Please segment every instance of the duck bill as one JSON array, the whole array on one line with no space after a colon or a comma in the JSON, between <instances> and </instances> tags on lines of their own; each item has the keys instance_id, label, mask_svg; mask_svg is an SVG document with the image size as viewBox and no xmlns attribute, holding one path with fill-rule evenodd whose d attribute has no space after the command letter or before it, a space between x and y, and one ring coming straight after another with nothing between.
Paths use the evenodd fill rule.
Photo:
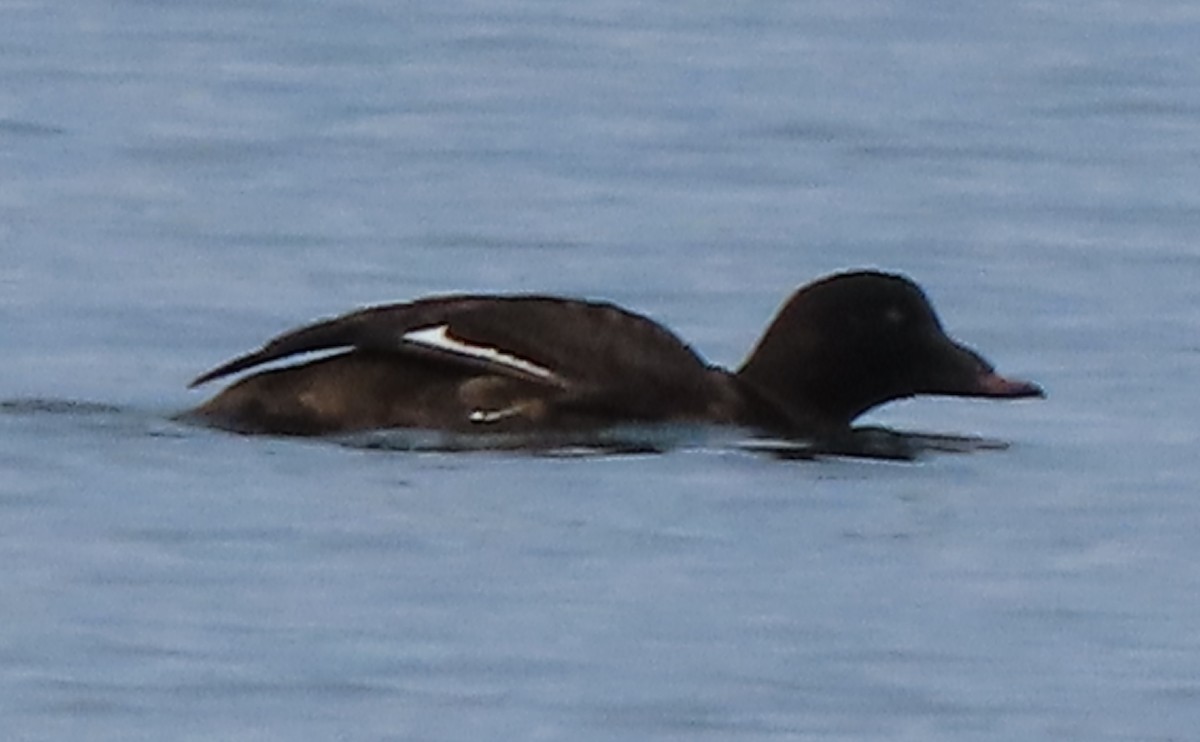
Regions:
<instances>
[{"instance_id":1,"label":"duck bill","mask_svg":"<svg viewBox=\"0 0 1200 742\"><path fill-rule=\"evenodd\" d=\"M943 366L940 374L934 374L941 379L929 392L951 396L1008 399L1045 397L1044 390L1037 384L1027 380L1008 378L996 373L992 365L978 353L963 345L951 341L943 347Z\"/></svg>"},{"instance_id":2,"label":"duck bill","mask_svg":"<svg viewBox=\"0 0 1200 742\"><path fill-rule=\"evenodd\" d=\"M975 391L963 396L970 396L1011 399L1020 398L1040 398L1045 396L1044 390L1035 383L1020 379L1011 379L1002 376L992 371L979 374Z\"/></svg>"}]
</instances>

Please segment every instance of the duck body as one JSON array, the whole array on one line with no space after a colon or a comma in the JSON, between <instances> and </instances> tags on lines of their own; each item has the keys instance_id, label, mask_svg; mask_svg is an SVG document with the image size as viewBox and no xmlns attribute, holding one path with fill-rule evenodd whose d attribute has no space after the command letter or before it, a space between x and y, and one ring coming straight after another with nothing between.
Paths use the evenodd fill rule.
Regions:
<instances>
[{"instance_id":1,"label":"duck body","mask_svg":"<svg viewBox=\"0 0 1200 742\"><path fill-rule=\"evenodd\" d=\"M922 290L903 276L867 271L832 275L801 288L786 302L744 365L736 373L711 365L669 330L648 318L608 303L544 296L451 295L369 308L287 332L258 349L199 376L191 386L311 352L329 352L333 355L247 375L186 415L209 425L245 433L320 435L392 428L416 428L467 433L526 433L593 430L623 424L694 423L741 426L790 437L834 436L865 410L893 399L922 394L1012 398L1042 395L1036 384L999 377L981 356L947 337Z\"/></svg>"}]
</instances>

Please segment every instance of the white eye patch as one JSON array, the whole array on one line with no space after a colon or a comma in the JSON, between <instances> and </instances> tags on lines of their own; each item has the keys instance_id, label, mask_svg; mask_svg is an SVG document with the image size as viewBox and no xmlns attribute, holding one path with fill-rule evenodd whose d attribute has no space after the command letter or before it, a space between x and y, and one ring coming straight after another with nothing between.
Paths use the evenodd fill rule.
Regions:
<instances>
[{"instance_id":1,"label":"white eye patch","mask_svg":"<svg viewBox=\"0 0 1200 742\"><path fill-rule=\"evenodd\" d=\"M405 341L459 355L478 359L517 370L539 378L551 380L558 378L554 372L533 362L505 352L493 347L477 345L452 337L448 333L449 325L439 325L434 327L424 328L408 332L401 337Z\"/></svg>"}]
</instances>

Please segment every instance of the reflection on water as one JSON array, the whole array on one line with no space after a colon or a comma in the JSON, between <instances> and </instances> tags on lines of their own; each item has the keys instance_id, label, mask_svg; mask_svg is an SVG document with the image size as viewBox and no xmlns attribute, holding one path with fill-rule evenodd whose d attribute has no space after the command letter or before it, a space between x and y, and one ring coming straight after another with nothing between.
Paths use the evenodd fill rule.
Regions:
<instances>
[{"instance_id":1,"label":"reflection on water","mask_svg":"<svg viewBox=\"0 0 1200 742\"><path fill-rule=\"evenodd\" d=\"M725 448L765 454L779 460L806 460L831 456L913 461L929 453L964 453L1005 450L1009 444L999 440L981 437L894 430L878 426L856 427L830 440L793 440L756 436L752 431L687 425L632 425L592 431L514 434L470 434L414 429L393 429L332 436L317 439L352 448L382 451L463 453L493 451L564 457L662 454L686 448L701 449ZM40 398L0 400L0 414L23 416L49 416L96 417L145 424L151 414L100 403ZM196 425L184 413L171 418L178 422Z\"/></svg>"}]
</instances>

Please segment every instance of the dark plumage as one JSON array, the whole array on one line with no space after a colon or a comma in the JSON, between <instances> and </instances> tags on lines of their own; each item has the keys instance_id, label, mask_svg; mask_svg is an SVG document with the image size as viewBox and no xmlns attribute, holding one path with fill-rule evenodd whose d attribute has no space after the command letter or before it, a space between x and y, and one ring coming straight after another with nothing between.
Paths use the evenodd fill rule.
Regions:
<instances>
[{"instance_id":1,"label":"dark plumage","mask_svg":"<svg viewBox=\"0 0 1200 742\"><path fill-rule=\"evenodd\" d=\"M445 296L365 309L285 333L258 349L199 376L192 386L292 356L315 351L339 351L335 355L246 376L188 414L206 423L240 432L312 435L390 428L420 428L462 432L526 432L591 430L624 423L692 422L746 426L779 435L804 438L839 435L864 411L892 400L922 394L1003 398L1043 396L1037 384L998 376L980 355L948 338L921 288L902 276L873 272L835 274L801 288L786 302L742 367L735 373L708 364L671 332L648 318L606 303L541 296Z\"/></svg>"}]
</instances>

